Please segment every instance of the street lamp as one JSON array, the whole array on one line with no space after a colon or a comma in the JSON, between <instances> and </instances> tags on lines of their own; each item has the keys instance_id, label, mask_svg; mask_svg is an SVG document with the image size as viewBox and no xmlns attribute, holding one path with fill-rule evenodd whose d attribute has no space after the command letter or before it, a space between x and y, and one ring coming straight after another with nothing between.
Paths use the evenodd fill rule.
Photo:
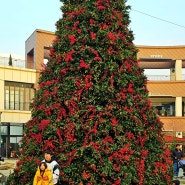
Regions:
<instances>
[{"instance_id":1,"label":"street lamp","mask_svg":"<svg viewBox=\"0 0 185 185\"><path fill-rule=\"evenodd\" d=\"M1 118L2 112L0 112L0 157L2 157L2 149L1 146L2 148L1 144L2 140L1 133Z\"/></svg>"}]
</instances>

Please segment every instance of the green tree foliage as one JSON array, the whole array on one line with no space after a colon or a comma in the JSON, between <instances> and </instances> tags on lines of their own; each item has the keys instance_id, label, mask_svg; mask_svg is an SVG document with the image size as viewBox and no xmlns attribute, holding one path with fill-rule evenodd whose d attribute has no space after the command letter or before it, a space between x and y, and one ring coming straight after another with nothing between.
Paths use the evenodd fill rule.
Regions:
<instances>
[{"instance_id":1,"label":"green tree foliage","mask_svg":"<svg viewBox=\"0 0 185 185\"><path fill-rule=\"evenodd\" d=\"M11 53L9 57L9 61L8 65L11 66L12 66L12 58Z\"/></svg>"},{"instance_id":2,"label":"green tree foliage","mask_svg":"<svg viewBox=\"0 0 185 185\"><path fill-rule=\"evenodd\" d=\"M80 185L127 185L131 184L144 185L155 184L166 185L171 183L171 166L170 151L165 146L162 131L162 124L152 106L148 96L148 91L146 86L147 80L137 61L137 51L136 47L133 43L133 33L128 27L130 22L129 17L129 11L130 7L126 5L126 1L120 0L60 0L64 3L61 9L64 15L56 24L56 38L53 42L53 46L50 52L50 61L43 68L39 82L39 88L32 104L32 119L25 124L24 136L22 140L22 155L15 171L9 178L7 184L12 185L27 184L31 184L37 166L44 150L50 148L56 156L61 168L60 180L63 185L67 184Z\"/></svg>"}]
</instances>

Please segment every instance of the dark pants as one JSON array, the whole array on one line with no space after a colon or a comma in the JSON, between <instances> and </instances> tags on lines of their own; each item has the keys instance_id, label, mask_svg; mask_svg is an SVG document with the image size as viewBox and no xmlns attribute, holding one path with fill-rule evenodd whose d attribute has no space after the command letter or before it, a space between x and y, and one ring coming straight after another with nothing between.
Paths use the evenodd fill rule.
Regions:
<instances>
[{"instance_id":1,"label":"dark pants","mask_svg":"<svg viewBox=\"0 0 185 185\"><path fill-rule=\"evenodd\" d=\"M179 172L178 162L174 162L173 164L174 170L174 176L178 176Z\"/></svg>"}]
</instances>

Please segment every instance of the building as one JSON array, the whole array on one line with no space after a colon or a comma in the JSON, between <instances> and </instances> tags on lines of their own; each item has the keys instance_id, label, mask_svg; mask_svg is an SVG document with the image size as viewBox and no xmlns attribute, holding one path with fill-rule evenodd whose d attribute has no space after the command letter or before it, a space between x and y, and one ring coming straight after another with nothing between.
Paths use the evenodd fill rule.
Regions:
<instances>
[{"instance_id":1,"label":"building","mask_svg":"<svg viewBox=\"0 0 185 185\"><path fill-rule=\"evenodd\" d=\"M0 136L1 146L1 154L4 156L10 156L10 149L16 152L19 148L19 142L21 139L23 132L23 125L31 118L31 113L29 109L29 105L36 89L42 64L47 62L49 58L49 50L55 37L54 33L52 32L36 29L25 42L25 61L20 61L16 59L13 59L13 65L8 67L8 58L0 58L0 88L0 111L3 114L0 114L1 121L0 119L1 132ZM169 75L147 75L148 80L147 87L149 91L149 97L153 105L158 111L161 120L164 124L164 131L168 136L185 137L185 81L185 75L183 75L183 68L185 68L185 46L137 46L139 51L137 57L140 62L140 66L145 69L150 69L154 70L159 69L169 69ZM22 66L15 66L17 60L17 64Z\"/></svg>"},{"instance_id":2,"label":"building","mask_svg":"<svg viewBox=\"0 0 185 185\"><path fill-rule=\"evenodd\" d=\"M159 75L153 76L148 76L148 82L147 87L149 91L149 96L153 106L157 109L162 122L164 123L164 132L171 136L180 137L185 137L185 104L184 106L185 98L185 81L183 73L183 68L185 68L185 46L137 46L139 50L138 56L137 56L140 61L140 66L145 69L169 69L169 75L164 77Z\"/></svg>"},{"instance_id":3,"label":"building","mask_svg":"<svg viewBox=\"0 0 185 185\"><path fill-rule=\"evenodd\" d=\"M185 103L185 76L182 72L185 67L185 46L137 46L139 51L137 57L140 62L140 67L147 69L154 69L152 70L161 69L169 69L169 75L159 75L147 76L148 80L147 87L149 91L149 96L153 106L157 109L162 121L164 124L164 131L167 135L181 137L185 136ZM42 30L35 30L33 34L29 38L26 42L26 57L28 62L35 65L38 75L41 65L41 63L49 58L49 49L55 37L54 33Z\"/></svg>"},{"instance_id":4,"label":"building","mask_svg":"<svg viewBox=\"0 0 185 185\"><path fill-rule=\"evenodd\" d=\"M1 129L0 136L0 155L10 157L10 156L14 157L19 150L19 143L22 137L23 133L23 129L24 123L28 121L31 117L29 106L30 102L34 95L34 85L36 81L36 69L29 69L25 68L25 62L21 59L12 58L12 65L9 65L8 62L9 59L6 57L0 57L0 103L0 131Z\"/></svg>"}]
</instances>

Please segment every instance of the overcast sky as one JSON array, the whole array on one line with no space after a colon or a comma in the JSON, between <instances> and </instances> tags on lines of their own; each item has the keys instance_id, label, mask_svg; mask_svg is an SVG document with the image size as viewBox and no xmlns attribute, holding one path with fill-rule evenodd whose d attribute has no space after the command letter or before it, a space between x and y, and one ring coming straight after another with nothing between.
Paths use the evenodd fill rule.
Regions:
<instances>
[{"instance_id":1,"label":"overcast sky","mask_svg":"<svg viewBox=\"0 0 185 185\"><path fill-rule=\"evenodd\" d=\"M134 44L139 45L185 45L185 13L184 9L185 5L185 0L128 0L127 4L131 6L130 16L131 22L130 27L133 32L135 36ZM24 56L25 52L25 42L28 37L33 33L35 29L41 29L55 32L55 23L62 15L60 8L61 4L60 0L33 0L29 1L23 0L7 0L5 1L1 1L0 22L0 53L15 53L19 55Z\"/></svg>"}]
</instances>

